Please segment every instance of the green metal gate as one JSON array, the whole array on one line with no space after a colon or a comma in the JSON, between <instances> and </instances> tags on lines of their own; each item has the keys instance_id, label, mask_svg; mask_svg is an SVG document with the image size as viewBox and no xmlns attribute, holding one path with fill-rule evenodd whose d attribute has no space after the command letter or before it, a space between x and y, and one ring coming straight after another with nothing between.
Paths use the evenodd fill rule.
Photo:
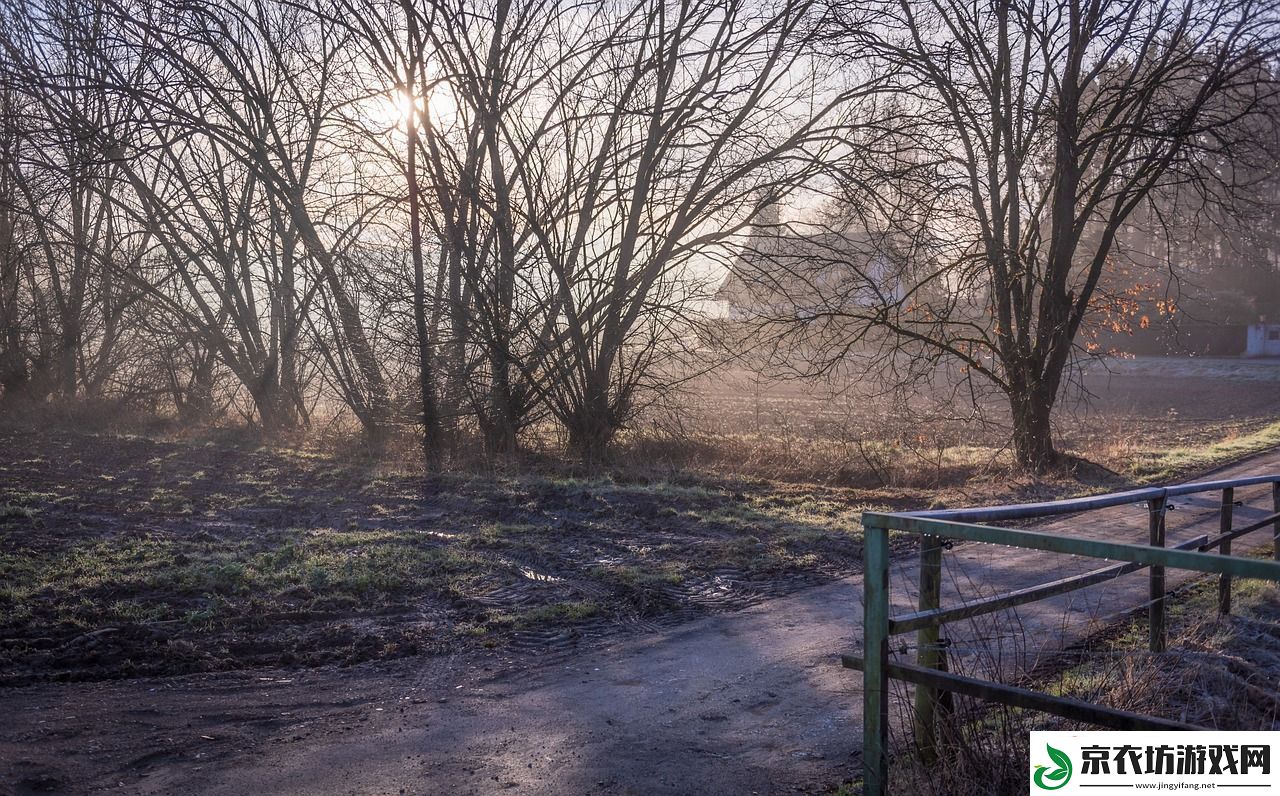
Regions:
<instances>
[{"instance_id":1,"label":"green metal gate","mask_svg":"<svg viewBox=\"0 0 1280 796\"><path fill-rule=\"evenodd\" d=\"M899 513L864 512L864 656L844 656L844 665L864 671L864 794L879 796L886 793L888 772L889 679L915 683L914 728L923 749L931 748L939 692L952 692L1119 729L1194 729L1190 725L947 672L939 646L939 630L945 623L975 617L1092 586L1144 568L1150 568L1149 641L1153 652L1165 649L1165 568L1173 568L1220 575L1219 610L1229 612L1232 577L1254 578L1280 582L1280 474L1136 490L1057 502L968 509ZM940 606L942 559L945 541L952 538L1122 562L1093 571L953 607ZM1090 511L1134 503L1148 504L1150 545L1119 543L983 524ZM1165 517L1170 498L1205 492L1221 492L1219 534L1199 537L1172 548L1165 547ZM889 562L891 531L921 535L919 609L907 615L890 617ZM1272 515L1237 529L1232 525L1235 489L1266 484L1272 485ZM1274 561L1231 557L1231 540L1270 526L1274 542ZM890 640L894 635L917 632L917 659L915 665L889 662Z\"/></svg>"}]
</instances>

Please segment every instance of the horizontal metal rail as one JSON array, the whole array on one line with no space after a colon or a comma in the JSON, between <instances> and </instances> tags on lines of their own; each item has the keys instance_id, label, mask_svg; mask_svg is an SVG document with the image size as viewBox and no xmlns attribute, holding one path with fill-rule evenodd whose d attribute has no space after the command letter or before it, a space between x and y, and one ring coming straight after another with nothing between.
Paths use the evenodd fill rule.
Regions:
<instances>
[{"instance_id":1,"label":"horizontal metal rail","mask_svg":"<svg viewBox=\"0 0 1280 796\"><path fill-rule=\"evenodd\" d=\"M1280 474L1263 475L1203 482L1194 482L1186 484L1169 486L1164 488L1167 496L1172 497L1201 492L1218 491L1227 488L1237 488L1256 485L1280 483Z\"/></svg>"},{"instance_id":2,"label":"horizontal metal rail","mask_svg":"<svg viewBox=\"0 0 1280 796\"><path fill-rule=\"evenodd\" d=\"M1008 685L914 665L890 662L884 666L886 673L894 679L1022 708L1047 712L1070 719L1121 730L1200 730L1205 728L1196 725L1158 718L1107 707L1070 698L1056 696ZM853 655L842 655L843 667L864 671L864 659Z\"/></svg>"},{"instance_id":3,"label":"horizontal metal rail","mask_svg":"<svg viewBox=\"0 0 1280 796\"><path fill-rule=\"evenodd\" d=\"M1214 574L1228 574L1238 577L1280 581L1280 562L1231 557L1201 552L1062 536L1033 530L1004 528L898 514L864 512L863 527L881 528L1066 554L1168 567Z\"/></svg>"},{"instance_id":4,"label":"horizontal metal rail","mask_svg":"<svg viewBox=\"0 0 1280 796\"><path fill-rule=\"evenodd\" d=\"M915 612L891 618L889 622L889 634L895 635L987 614L1093 586L1143 569L1149 565L1140 563L1125 563L1111 566L967 603L963 605ZM1205 550L1210 539L1202 535L1168 549L1173 550Z\"/></svg>"},{"instance_id":5,"label":"horizontal metal rail","mask_svg":"<svg viewBox=\"0 0 1280 796\"><path fill-rule=\"evenodd\" d=\"M1036 518L1075 513L1190 494L1279 482L1280 475L1264 475L1205 482L1200 482L1164 487L1151 487L1115 493L1048 502L1011 505L983 508L942 509L899 513L895 516L974 522L988 522Z\"/></svg>"},{"instance_id":6,"label":"horizontal metal rail","mask_svg":"<svg viewBox=\"0 0 1280 796\"><path fill-rule=\"evenodd\" d=\"M1247 526L1226 532L1207 540L1197 548L1201 551L1217 548L1224 543L1254 532L1274 523L1280 519L1280 511Z\"/></svg>"}]
</instances>

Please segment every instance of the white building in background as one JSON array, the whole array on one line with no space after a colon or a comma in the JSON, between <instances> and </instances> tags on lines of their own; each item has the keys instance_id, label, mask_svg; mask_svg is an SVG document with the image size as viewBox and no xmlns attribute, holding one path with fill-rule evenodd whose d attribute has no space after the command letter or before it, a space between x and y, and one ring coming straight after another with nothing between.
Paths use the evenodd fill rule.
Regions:
<instances>
[{"instance_id":1,"label":"white building in background","mask_svg":"<svg viewBox=\"0 0 1280 796\"><path fill-rule=\"evenodd\" d=\"M783 225L777 205L765 209L715 295L729 321L804 319L823 313L882 306L902 300L907 286L900 268L887 255L888 239L862 230L835 230L821 224L798 222Z\"/></svg>"},{"instance_id":2,"label":"white building in background","mask_svg":"<svg viewBox=\"0 0 1280 796\"><path fill-rule=\"evenodd\" d=\"M1245 356L1249 357L1280 356L1280 322L1269 322L1264 320L1247 326L1247 342Z\"/></svg>"}]
</instances>

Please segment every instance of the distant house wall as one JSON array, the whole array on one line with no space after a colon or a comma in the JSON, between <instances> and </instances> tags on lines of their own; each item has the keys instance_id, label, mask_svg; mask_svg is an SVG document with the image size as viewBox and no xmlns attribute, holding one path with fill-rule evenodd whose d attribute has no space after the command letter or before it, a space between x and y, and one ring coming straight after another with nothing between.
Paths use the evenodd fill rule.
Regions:
<instances>
[{"instance_id":1,"label":"distant house wall","mask_svg":"<svg viewBox=\"0 0 1280 796\"><path fill-rule=\"evenodd\" d=\"M807 320L824 311L880 306L886 302L900 301L906 294L906 287L888 258L870 249L866 241L835 232L820 235L760 236L738 256L714 296L719 305L717 312L731 321L767 318Z\"/></svg>"},{"instance_id":2,"label":"distant house wall","mask_svg":"<svg viewBox=\"0 0 1280 796\"><path fill-rule=\"evenodd\" d=\"M1248 327L1247 337L1246 356L1254 357L1265 356L1280 356L1280 323L1255 323Z\"/></svg>"}]
</instances>

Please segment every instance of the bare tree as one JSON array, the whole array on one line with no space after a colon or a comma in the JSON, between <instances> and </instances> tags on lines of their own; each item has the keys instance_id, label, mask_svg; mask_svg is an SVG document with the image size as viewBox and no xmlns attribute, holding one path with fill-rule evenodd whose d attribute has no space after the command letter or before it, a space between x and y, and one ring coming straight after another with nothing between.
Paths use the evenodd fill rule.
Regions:
<instances>
[{"instance_id":1,"label":"bare tree","mask_svg":"<svg viewBox=\"0 0 1280 796\"><path fill-rule=\"evenodd\" d=\"M40 17L44 30L37 48L30 17L15 9L4 17L10 45L26 34L25 48L8 47L4 77L7 151L3 166L7 220L6 321L20 325L25 303L28 331L38 339L30 375L63 398L101 394L108 381L122 373L121 364L135 354L122 347L122 322L140 293L117 274L135 267L145 243L122 227L119 209L108 197L119 175L100 145L102 139L62 125L40 80L33 78L32 61L38 61L42 74L56 75L62 88L57 105L74 108L77 115L107 137L129 124L134 108L102 89L95 53L109 45L109 20L103 13L75 2L48 3ZM9 385L11 395L27 365L19 362L22 332L10 325L8 358L15 381Z\"/></svg>"},{"instance_id":2,"label":"bare tree","mask_svg":"<svg viewBox=\"0 0 1280 796\"><path fill-rule=\"evenodd\" d=\"M562 16L541 70L547 76L531 96L541 110L537 125L505 125L503 145L518 157L519 224L528 229L553 300L544 303L551 407L568 430L571 450L586 461L603 459L616 432L630 420L647 391L671 383L681 358L697 343L695 307L708 295L708 276L761 205L760 196L782 194L813 176L838 143L844 94L822 90L805 47L813 31L811 3L688 2L677 5L645 1Z\"/></svg>"},{"instance_id":3,"label":"bare tree","mask_svg":"<svg viewBox=\"0 0 1280 796\"><path fill-rule=\"evenodd\" d=\"M406 209L414 277L415 310L426 438L442 425L429 417L438 395L444 396L451 425L468 405L490 454L505 456L515 452L520 431L537 417L545 386L540 362L548 347L539 341L548 334L540 307L547 297L527 277L536 264L528 226L519 224L523 153L509 149L503 132L514 123L538 125L537 120L519 116L535 108L530 94L547 79L542 60L561 7L557 3L496 1L490 4L436 2L424 6L369 4L350 6L352 21L372 69L382 77L381 93L395 95L405 104L406 156L398 159L407 181ZM427 279L424 262L427 248L435 251L438 265L434 278Z\"/></svg>"},{"instance_id":4,"label":"bare tree","mask_svg":"<svg viewBox=\"0 0 1280 796\"><path fill-rule=\"evenodd\" d=\"M346 34L319 17L283 5L218 3L171 10L159 5L136 10L116 6L115 13L133 37L153 128L177 142L192 136L205 137L249 171L265 198L257 213L275 250L267 260L272 264L302 262L313 268L316 281L324 289L320 306L340 344L328 353L333 375L346 401L376 443L384 439L390 416L389 391L347 275L360 218L346 215L340 185L342 164L351 154L327 139L345 97L337 92ZM292 303L291 316L299 305L289 270L277 298ZM118 71L111 89L128 95L138 91L138 78L126 84ZM290 342L298 333L292 322L274 332ZM268 355L267 368L274 373L280 366L279 356ZM130 142L121 142L128 157Z\"/></svg>"},{"instance_id":5,"label":"bare tree","mask_svg":"<svg viewBox=\"0 0 1280 796\"><path fill-rule=\"evenodd\" d=\"M443 454L457 430L473 422L491 455L510 455L531 423L554 416L577 457L597 462L644 403L685 377L705 342L702 304L724 263L792 304L768 303L757 319L802 350L817 371L840 366L854 350L892 351L883 368L906 377L933 374L944 361L1004 392L1020 464L1038 470L1055 461L1051 414L1086 330L1117 285L1116 260L1138 218L1169 221L1168 196L1224 207L1245 181L1274 179L1253 120L1273 105L1271 0L997 2L977 9L951 0L878 0L853 7L810 0L641 0L587 5L556 0L357 0L191 3L120 0L28 0L6 13L0 233L0 357L7 397L46 374L47 392L169 394L175 407L213 406L213 393L238 395L267 428L292 428L319 394L338 396L376 441L385 438L400 406L413 406L428 460ZM789 256L767 207L802 188L839 196L835 235L809 237ZM404 105L380 130L371 106ZM772 226L772 244L746 233ZM412 374L412 399L395 392Z\"/></svg>"},{"instance_id":6,"label":"bare tree","mask_svg":"<svg viewBox=\"0 0 1280 796\"><path fill-rule=\"evenodd\" d=\"M803 49L813 23L811 3L689 2L676 7L650 2L591 7L560 3L495 1L483 4L442 2L419 7L370 5L348 16L383 88L413 97L406 129L409 148L404 163L424 408L430 405L436 371L432 349L445 353L446 371L461 383L491 453L511 453L521 430L546 404L569 429L570 445L583 459L599 460L617 429L636 412L641 394L678 378L678 361L696 341L697 303L706 293L705 274L759 205L760 188L781 193L816 172L837 138L838 91L824 96ZM433 285L425 285L419 217L434 234L440 265ZM443 91L452 107L444 121L425 97ZM434 321L447 317L447 332Z\"/></svg>"},{"instance_id":7,"label":"bare tree","mask_svg":"<svg viewBox=\"0 0 1280 796\"><path fill-rule=\"evenodd\" d=\"M28 220L21 211L24 204L18 184L23 178L18 166L24 149L31 141L23 120L31 117L22 112L22 97L7 79L0 89L0 228L0 391L0 401L7 404L13 402L28 390L33 363L38 358L33 354L28 302L24 301L26 246Z\"/></svg>"},{"instance_id":8,"label":"bare tree","mask_svg":"<svg viewBox=\"0 0 1280 796\"><path fill-rule=\"evenodd\" d=\"M1232 192L1221 165L1259 154L1245 121L1258 113L1276 89L1266 70L1275 53L1275 8L1257 0L1191 1L1172 4L1138 0L1024 2L1005 0L978 6L944 0L896 0L856 20L834 6L829 17L834 41L862 59L856 68L871 68L880 88L878 100L865 104L843 177L847 213L876 241L873 255L894 264L867 293L873 278L838 280L802 318L767 318L787 334L821 341L830 365L854 349L903 352L925 363L950 362L1004 392L1010 408L1017 461L1025 468L1039 471L1056 461L1051 414L1103 278L1113 266L1117 234L1158 189L1176 184L1211 202Z\"/></svg>"}]
</instances>

